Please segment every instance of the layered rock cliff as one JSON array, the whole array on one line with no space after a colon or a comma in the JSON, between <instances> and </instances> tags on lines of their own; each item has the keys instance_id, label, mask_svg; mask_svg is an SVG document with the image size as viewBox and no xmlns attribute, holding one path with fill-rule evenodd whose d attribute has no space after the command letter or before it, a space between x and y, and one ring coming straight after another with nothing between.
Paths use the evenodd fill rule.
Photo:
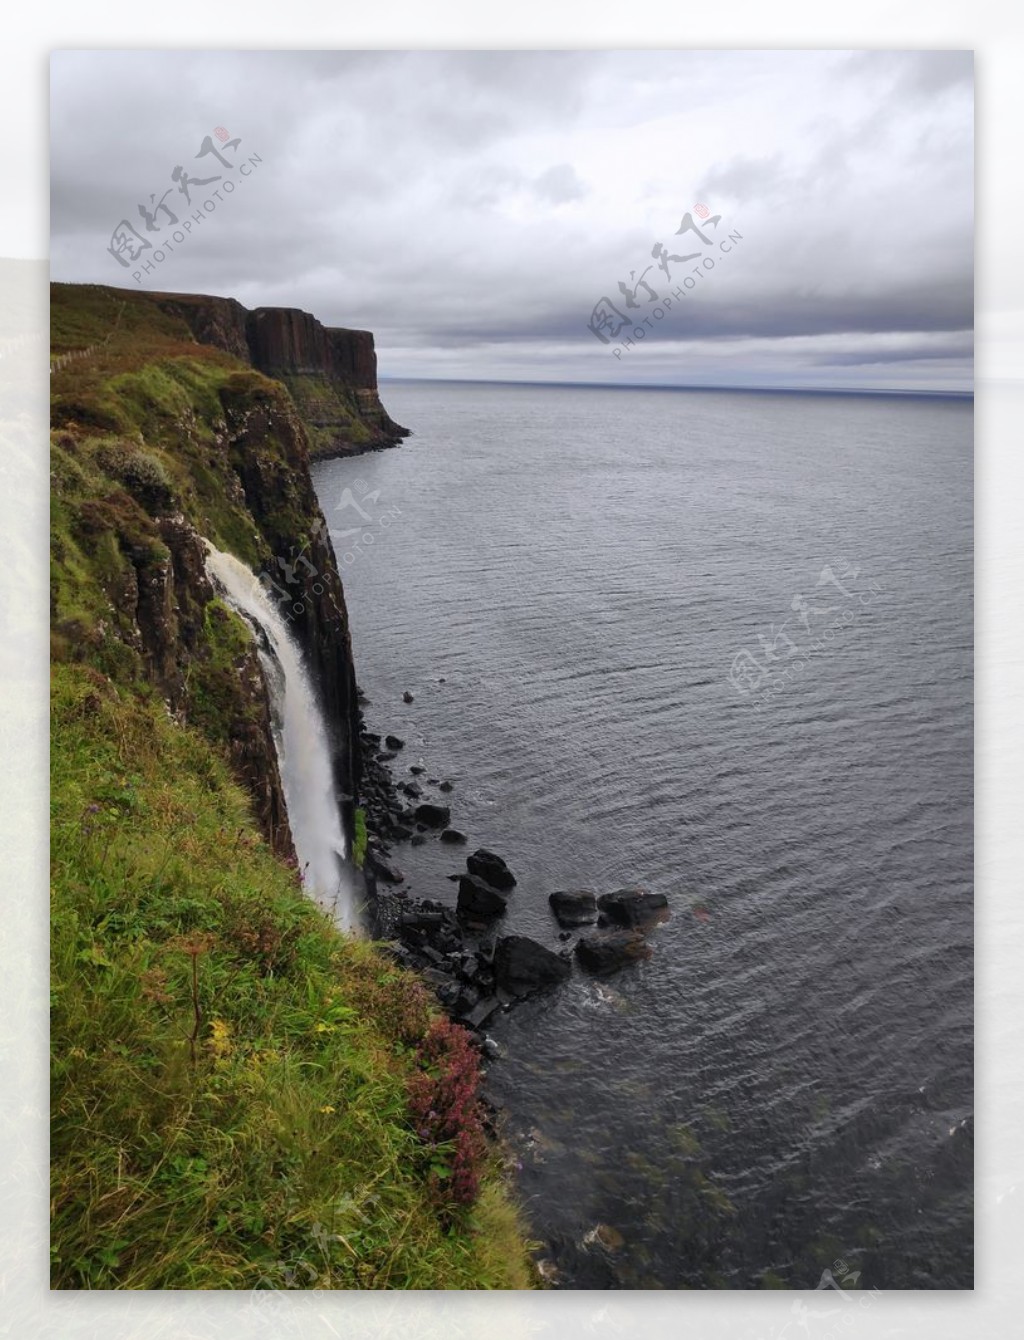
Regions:
<instances>
[{"instance_id":1,"label":"layered rock cliff","mask_svg":"<svg viewBox=\"0 0 1024 1340\"><path fill-rule=\"evenodd\" d=\"M146 294L165 313L185 321L196 340L221 349L287 386L307 429L312 458L351 454L396 445L410 432L392 420L381 403L377 381L377 361L372 332L323 326L314 316L298 309L263 307L250 311L234 300L198 295Z\"/></svg>"}]
</instances>

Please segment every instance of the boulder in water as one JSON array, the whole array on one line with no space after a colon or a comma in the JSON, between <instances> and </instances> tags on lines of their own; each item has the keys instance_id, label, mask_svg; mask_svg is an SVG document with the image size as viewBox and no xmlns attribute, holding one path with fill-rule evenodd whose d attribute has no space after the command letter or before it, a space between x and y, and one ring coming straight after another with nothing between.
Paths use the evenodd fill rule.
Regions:
<instances>
[{"instance_id":1,"label":"boulder in water","mask_svg":"<svg viewBox=\"0 0 1024 1340\"><path fill-rule=\"evenodd\" d=\"M511 889L517 881L504 860L491 851L481 848L467 858L467 866L470 872L499 889Z\"/></svg>"},{"instance_id":2,"label":"boulder in water","mask_svg":"<svg viewBox=\"0 0 1024 1340\"><path fill-rule=\"evenodd\" d=\"M668 918L668 899L663 893L652 893L636 888L626 888L602 895L597 900L598 905L609 921L619 926L633 928L650 926Z\"/></svg>"},{"instance_id":3,"label":"boulder in water","mask_svg":"<svg viewBox=\"0 0 1024 1340\"><path fill-rule=\"evenodd\" d=\"M607 975L631 964L650 958L652 951L641 933L636 930L618 930L607 932L597 932L581 937L575 947L575 953L582 967L597 975Z\"/></svg>"},{"instance_id":4,"label":"boulder in water","mask_svg":"<svg viewBox=\"0 0 1024 1340\"><path fill-rule=\"evenodd\" d=\"M597 905L595 893L587 890L556 891L549 895L549 903L560 926L564 928L571 928L594 922L597 917Z\"/></svg>"},{"instance_id":5,"label":"boulder in water","mask_svg":"<svg viewBox=\"0 0 1024 1340\"><path fill-rule=\"evenodd\" d=\"M568 959L525 936L510 935L499 938L495 946L494 963L495 978L499 987L519 996L528 994L541 988L563 982L571 976L571 964Z\"/></svg>"},{"instance_id":6,"label":"boulder in water","mask_svg":"<svg viewBox=\"0 0 1024 1340\"><path fill-rule=\"evenodd\" d=\"M460 917L472 921L486 920L504 914L507 905L505 896L486 882L473 875L460 875L457 906Z\"/></svg>"},{"instance_id":7,"label":"boulder in water","mask_svg":"<svg viewBox=\"0 0 1024 1340\"><path fill-rule=\"evenodd\" d=\"M430 828L443 828L448 826L450 821L450 811L449 807L428 802L416 806L414 813L414 818L416 822Z\"/></svg>"}]
</instances>

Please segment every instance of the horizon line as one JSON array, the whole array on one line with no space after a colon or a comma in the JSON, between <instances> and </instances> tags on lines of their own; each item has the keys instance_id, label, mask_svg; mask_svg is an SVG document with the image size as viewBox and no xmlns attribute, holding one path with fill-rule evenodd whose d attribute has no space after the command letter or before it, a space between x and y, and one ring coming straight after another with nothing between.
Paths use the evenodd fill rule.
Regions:
<instances>
[{"instance_id":1,"label":"horizon line","mask_svg":"<svg viewBox=\"0 0 1024 1340\"><path fill-rule=\"evenodd\" d=\"M680 383L614 383L587 381L510 378L432 377L378 374L378 382L403 382L574 388L612 390L642 390L720 392L840 395L871 395L904 397L974 399L974 389L923 389L860 387L838 387L694 384Z\"/></svg>"}]
</instances>

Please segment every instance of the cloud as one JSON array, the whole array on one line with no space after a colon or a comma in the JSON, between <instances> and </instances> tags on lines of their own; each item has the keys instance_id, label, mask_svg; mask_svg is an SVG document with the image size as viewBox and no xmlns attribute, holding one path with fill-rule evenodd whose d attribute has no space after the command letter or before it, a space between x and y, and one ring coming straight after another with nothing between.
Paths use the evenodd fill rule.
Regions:
<instances>
[{"instance_id":1,"label":"cloud","mask_svg":"<svg viewBox=\"0 0 1024 1340\"><path fill-rule=\"evenodd\" d=\"M54 278L136 285L107 253L112 230L122 217L139 225L138 206L170 188L168 203L188 217L170 173L179 164L195 175L219 174L236 186L144 280L145 287L226 294L246 303L303 306L328 323L374 329L383 370L414 376L455 364L474 376L621 378L620 362L586 330L592 307L634 272L656 286L663 278L651 253L657 241L679 255L678 219L703 200L744 240L700 284L642 349L644 375L664 375L676 365L679 343L704 349L700 365L743 380L765 362L765 342L774 342L770 365L798 381L831 368L839 383L862 372L859 337L907 336L925 350L935 332L960 333L959 356L940 359L950 383L969 384L972 314L972 76L969 52L131 52L57 53L52 65L52 253ZM260 163L245 180L197 151L215 126L225 126ZM826 362L799 338L848 340L847 357L830 348ZM931 356L883 359L911 370L936 364Z\"/></svg>"}]
</instances>

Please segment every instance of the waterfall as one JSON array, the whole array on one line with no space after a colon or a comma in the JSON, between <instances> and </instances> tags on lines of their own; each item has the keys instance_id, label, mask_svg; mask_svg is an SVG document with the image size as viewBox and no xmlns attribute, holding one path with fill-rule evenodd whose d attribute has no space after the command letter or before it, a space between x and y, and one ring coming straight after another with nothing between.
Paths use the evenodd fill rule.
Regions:
<instances>
[{"instance_id":1,"label":"waterfall","mask_svg":"<svg viewBox=\"0 0 1024 1340\"><path fill-rule=\"evenodd\" d=\"M343 930L359 929L350 873L345 864L347 845L335 792L328 737L313 686L296 642L268 593L247 565L207 544L207 570L233 607L253 629L270 697L273 734L291 831L306 892L331 911Z\"/></svg>"}]
</instances>

